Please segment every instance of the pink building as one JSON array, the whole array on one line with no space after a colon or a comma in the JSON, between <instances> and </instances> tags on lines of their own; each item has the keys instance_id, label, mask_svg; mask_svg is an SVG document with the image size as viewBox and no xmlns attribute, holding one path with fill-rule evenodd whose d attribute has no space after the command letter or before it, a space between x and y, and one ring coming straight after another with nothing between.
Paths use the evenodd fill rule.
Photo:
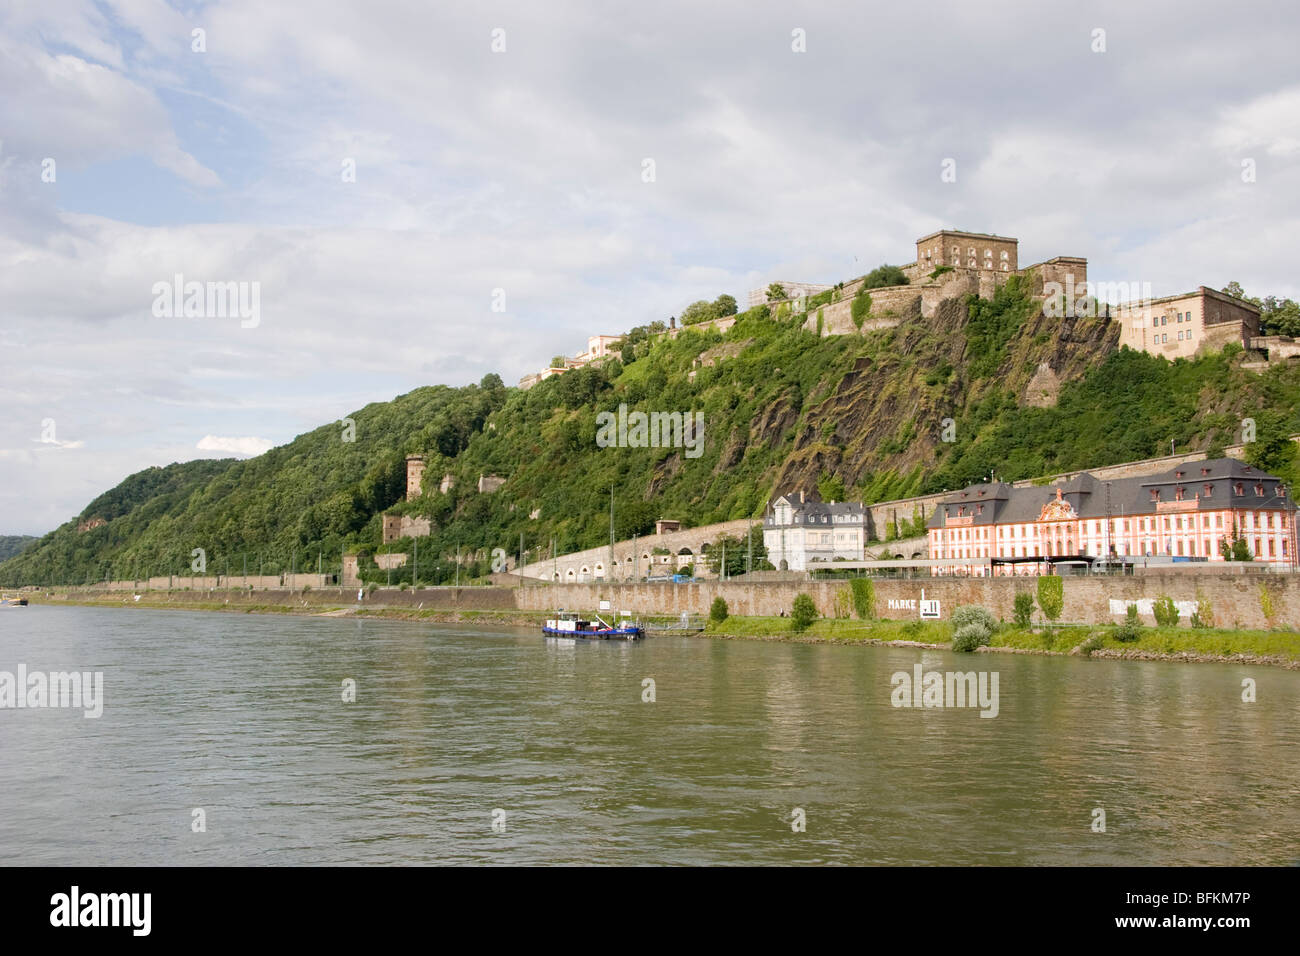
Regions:
<instances>
[{"instance_id":1,"label":"pink building","mask_svg":"<svg viewBox=\"0 0 1300 956\"><path fill-rule=\"evenodd\" d=\"M934 574L1005 575L1046 573L1057 564L1090 564L1099 559L1134 564L1145 562L1223 562L1222 543L1243 538L1254 562L1290 569L1297 568L1297 508L1280 480L1232 458L1182 464L1161 475L1102 481L1085 472L1054 486L1019 488L1000 482L972 485L944 498L927 524L931 559L960 560L959 564L933 568Z\"/></svg>"}]
</instances>

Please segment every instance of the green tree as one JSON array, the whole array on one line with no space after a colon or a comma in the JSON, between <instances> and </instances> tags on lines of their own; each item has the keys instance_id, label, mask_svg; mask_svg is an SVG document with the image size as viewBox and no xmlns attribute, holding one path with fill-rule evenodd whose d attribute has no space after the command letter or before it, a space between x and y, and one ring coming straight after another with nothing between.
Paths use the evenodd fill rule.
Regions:
<instances>
[{"instance_id":1,"label":"green tree","mask_svg":"<svg viewBox=\"0 0 1300 956\"><path fill-rule=\"evenodd\" d=\"M1180 613L1171 597L1163 595L1153 602L1153 615L1158 626L1172 627L1177 625L1180 617Z\"/></svg>"},{"instance_id":2,"label":"green tree","mask_svg":"<svg viewBox=\"0 0 1300 956\"><path fill-rule=\"evenodd\" d=\"M732 296L727 294L723 294L718 297L713 304L716 315L720 317L730 316L737 314L738 307L736 299Z\"/></svg>"},{"instance_id":3,"label":"green tree","mask_svg":"<svg viewBox=\"0 0 1300 956\"><path fill-rule=\"evenodd\" d=\"M729 615L729 611L727 603L723 597L719 596L713 600L710 609L709 618L712 623L720 623L726 620Z\"/></svg>"},{"instance_id":4,"label":"green tree","mask_svg":"<svg viewBox=\"0 0 1300 956\"><path fill-rule=\"evenodd\" d=\"M489 390L501 389L505 387L500 375L496 373L488 373L480 380L480 389Z\"/></svg>"},{"instance_id":5,"label":"green tree","mask_svg":"<svg viewBox=\"0 0 1300 956\"><path fill-rule=\"evenodd\" d=\"M1059 619L1063 609L1063 579L1056 575L1045 575L1039 577L1037 582L1038 604L1044 615L1049 621L1053 623Z\"/></svg>"},{"instance_id":6,"label":"green tree","mask_svg":"<svg viewBox=\"0 0 1300 956\"><path fill-rule=\"evenodd\" d=\"M791 617L794 629L799 632L806 630L818 616L815 605L811 597L805 593L800 593L794 598Z\"/></svg>"},{"instance_id":7,"label":"green tree","mask_svg":"<svg viewBox=\"0 0 1300 956\"><path fill-rule=\"evenodd\" d=\"M766 297L769 302L779 301L788 298L787 293L783 285L777 282L773 282L767 288L766 293Z\"/></svg>"},{"instance_id":8,"label":"green tree","mask_svg":"<svg viewBox=\"0 0 1300 956\"><path fill-rule=\"evenodd\" d=\"M1248 464L1265 472L1276 476L1289 485L1296 485L1298 445L1290 437L1291 429L1287 427L1287 419L1279 412L1266 409L1255 414L1256 439L1245 447L1245 459Z\"/></svg>"},{"instance_id":9,"label":"green tree","mask_svg":"<svg viewBox=\"0 0 1300 956\"><path fill-rule=\"evenodd\" d=\"M818 492L824 502L844 502L846 495L845 486L842 478L834 474L823 474L818 480Z\"/></svg>"},{"instance_id":10,"label":"green tree","mask_svg":"<svg viewBox=\"0 0 1300 956\"><path fill-rule=\"evenodd\" d=\"M687 306L682 312L680 318L681 325L686 326L694 325L714 319L719 316L715 304L706 300L698 300Z\"/></svg>"},{"instance_id":11,"label":"green tree","mask_svg":"<svg viewBox=\"0 0 1300 956\"><path fill-rule=\"evenodd\" d=\"M881 265L867 274L862 289L869 289L910 284L901 267L889 265Z\"/></svg>"},{"instance_id":12,"label":"green tree","mask_svg":"<svg viewBox=\"0 0 1300 956\"><path fill-rule=\"evenodd\" d=\"M1018 592L1014 599L1014 619L1017 626L1025 629L1030 626L1034 607L1034 598L1027 592Z\"/></svg>"}]
</instances>

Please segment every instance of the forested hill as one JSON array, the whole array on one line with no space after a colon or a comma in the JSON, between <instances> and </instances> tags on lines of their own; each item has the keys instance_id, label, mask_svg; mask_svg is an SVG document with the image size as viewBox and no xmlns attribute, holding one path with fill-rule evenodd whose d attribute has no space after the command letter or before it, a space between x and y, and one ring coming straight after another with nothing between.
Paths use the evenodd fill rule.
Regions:
<instances>
[{"instance_id":1,"label":"forested hill","mask_svg":"<svg viewBox=\"0 0 1300 956\"><path fill-rule=\"evenodd\" d=\"M621 359L547 379L526 391L504 387L494 374L478 385L429 387L356 411L354 442L345 423L331 423L247 461L199 461L140 472L88 505L83 513L0 567L0 584L67 583L188 571L193 548L205 548L209 571L239 573L245 553L270 573L298 565L337 570L342 550L381 549L381 515L387 511L431 516L434 534L419 542L422 574L449 576L456 547L483 560L492 547L516 554L521 536L531 557L598 545L608 540L611 487L619 538L646 532L660 516L695 524L760 515L774 489L818 487L825 498L875 501L961 486L989 475L1008 480L1165 454L1172 439L1179 450L1234 443L1244 416L1256 419L1264 465L1285 473L1293 448L1281 436L1300 429L1300 366L1277 366L1259 374L1243 370L1240 350L1175 362L1116 348L1119 327L1103 318L1049 319L1015 279L990 300L948 301L933 318L908 317L892 328L824 338L804 329L804 316L774 317L763 306L742 315L727 333L688 327L675 336L632 335ZM681 448L599 447L597 416L622 405L646 412L703 412L704 438L698 458ZM404 503L406 454L419 452L428 460L422 497ZM476 490L483 474L507 479L494 494ZM77 526L96 517L107 523L79 532ZM439 492L443 475L451 475L452 488Z\"/></svg>"},{"instance_id":2,"label":"forested hill","mask_svg":"<svg viewBox=\"0 0 1300 956\"><path fill-rule=\"evenodd\" d=\"M0 562L20 553L27 544L36 540L35 536L21 535L14 535L10 536L0 536Z\"/></svg>"}]
</instances>

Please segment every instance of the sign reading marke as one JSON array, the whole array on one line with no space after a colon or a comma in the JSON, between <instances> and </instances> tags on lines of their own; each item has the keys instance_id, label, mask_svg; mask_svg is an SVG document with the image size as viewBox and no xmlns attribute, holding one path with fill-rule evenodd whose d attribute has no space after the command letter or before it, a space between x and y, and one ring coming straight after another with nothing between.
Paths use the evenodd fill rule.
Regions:
<instances>
[{"instance_id":1,"label":"sign reading marke","mask_svg":"<svg viewBox=\"0 0 1300 956\"><path fill-rule=\"evenodd\" d=\"M920 619L939 619L941 615L940 601L936 600L926 600L924 589L922 589L919 601L915 599L888 599L887 606L889 610L896 610L919 611Z\"/></svg>"}]
</instances>

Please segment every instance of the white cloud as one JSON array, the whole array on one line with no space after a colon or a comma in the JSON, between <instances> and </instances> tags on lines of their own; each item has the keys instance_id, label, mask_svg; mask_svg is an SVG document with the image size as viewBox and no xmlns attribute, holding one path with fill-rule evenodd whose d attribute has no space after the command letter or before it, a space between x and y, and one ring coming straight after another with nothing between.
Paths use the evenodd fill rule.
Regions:
<instances>
[{"instance_id":1,"label":"white cloud","mask_svg":"<svg viewBox=\"0 0 1300 956\"><path fill-rule=\"evenodd\" d=\"M259 455L273 447L275 443L269 440L255 437L226 437L207 435L196 444L198 450L227 452L237 455L253 457Z\"/></svg>"}]
</instances>

